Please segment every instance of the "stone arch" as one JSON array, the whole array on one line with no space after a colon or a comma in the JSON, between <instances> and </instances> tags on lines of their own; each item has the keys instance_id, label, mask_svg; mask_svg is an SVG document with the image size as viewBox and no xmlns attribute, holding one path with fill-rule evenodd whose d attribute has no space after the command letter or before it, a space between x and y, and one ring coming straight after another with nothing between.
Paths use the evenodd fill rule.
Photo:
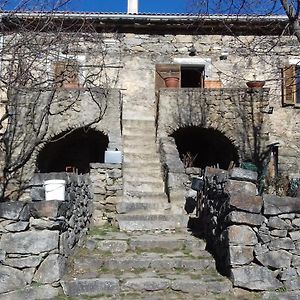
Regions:
<instances>
[{"instance_id":1,"label":"stone arch","mask_svg":"<svg viewBox=\"0 0 300 300\"><path fill-rule=\"evenodd\" d=\"M239 157L238 150L233 141L220 131L213 128L206 128L198 126L187 126L179 128L170 135L170 136L174 138L180 158L186 167L195 167L204 168L207 166L218 166L223 169L227 169L232 161L237 165L239 164Z\"/></svg>"},{"instance_id":2,"label":"stone arch","mask_svg":"<svg viewBox=\"0 0 300 300\"><path fill-rule=\"evenodd\" d=\"M54 172L65 172L68 167L72 170L73 169L83 174L89 172L89 163L104 163L104 153L108 146L109 139L107 135L102 132L86 127L81 127L83 128L72 129L61 133L51 138L38 153L36 163L38 171L43 173Z\"/></svg>"}]
</instances>

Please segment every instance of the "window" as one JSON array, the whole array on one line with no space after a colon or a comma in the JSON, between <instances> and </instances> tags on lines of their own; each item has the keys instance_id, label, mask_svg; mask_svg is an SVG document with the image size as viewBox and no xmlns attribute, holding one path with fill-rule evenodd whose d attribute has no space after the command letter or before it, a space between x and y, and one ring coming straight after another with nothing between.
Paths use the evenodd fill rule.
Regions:
<instances>
[{"instance_id":1,"label":"window","mask_svg":"<svg viewBox=\"0 0 300 300\"><path fill-rule=\"evenodd\" d=\"M283 75L283 80L282 93L283 97L282 99L283 105L287 106L288 105L299 106L300 108L300 65L289 65L285 67L284 67L282 71Z\"/></svg>"},{"instance_id":2,"label":"window","mask_svg":"<svg viewBox=\"0 0 300 300\"><path fill-rule=\"evenodd\" d=\"M76 88L80 87L79 72L79 64L77 60L73 59L66 59L68 60L63 60L55 62L54 66L55 82L56 86L60 88Z\"/></svg>"},{"instance_id":3,"label":"window","mask_svg":"<svg viewBox=\"0 0 300 300\"><path fill-rule=\"evenodd\" d=\"M205 72L205 65L183 64L157 64L156 67L156 90L166 87L164 79L171 76L179 78L179 82L178 87L185 88L220 88L223 86L219 80L210 80L206 79Z\"/></svg>"}]
</instances>

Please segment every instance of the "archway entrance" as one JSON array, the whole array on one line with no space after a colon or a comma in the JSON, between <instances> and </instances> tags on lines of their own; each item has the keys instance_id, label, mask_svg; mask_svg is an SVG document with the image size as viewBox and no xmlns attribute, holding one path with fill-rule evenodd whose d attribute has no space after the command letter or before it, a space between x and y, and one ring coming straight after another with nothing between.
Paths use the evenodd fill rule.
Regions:
<instances>
[{"instance_id":1,"label":"archway entrance","mask_svg":"<svg viewBox=\"0 0 300 300\"><path fill-rule=\"evenodd\" d=\"M237 166L238 164L239 158L237 149L230 140L224 134L217 130L209 128L208 129L194 126L180 128L171 135L175 140L180 157L186 167L195 167L204 168L208 166L215 166L223 169L227 169L232 161Z\"/></svg>"},{"instance_id":2,"label":"archway entrance","mask_svg":"<svg viewBox=\"0 0 300 300\"><path fill-rule=\"evenodd\" d=\"M37 167L39 171L43 173L54 172L76 171L83 174L89 172L89 164L98 162L100 163L104 162L104 153L108 145L108 137L102 133L92 129L80 128L69 132L65 132L52 139L42 150L39 154L37 160Z\"/></svg>"}]
</instances>

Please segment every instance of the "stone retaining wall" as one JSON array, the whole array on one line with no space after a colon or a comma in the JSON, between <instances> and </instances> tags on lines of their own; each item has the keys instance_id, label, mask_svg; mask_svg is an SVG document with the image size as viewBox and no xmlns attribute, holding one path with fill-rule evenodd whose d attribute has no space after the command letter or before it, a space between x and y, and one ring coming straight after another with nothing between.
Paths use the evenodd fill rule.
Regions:
<instances>
[{"instance_id":1,"label":"stone retaining wall","mask_svg":"<svg viewBox=\"0 0 300 300\"><path fill-rule=\"evenodd\" d=\"M237 168L230 172L216 169L206 168L206 186L202 206L202 224L209 246L216 257L219 269L231 277L234 286L252 290L274 290L278 289L291 290L300 290L300 198L280 197L272 195L257 196L254 172L242 170Z\"/></svg>"},{"instance_id":2,"label":"stone retaining wall","mask_svg":"<svg viewBox=\"0 0 300 300\"><path fill-rule=\"evenodd\" d=\"M90 178L92 183L94 196L94 200L93 225L100 225L107 222L114 222L116 213L116 206L119 200L123 193L122 164L110 164L94 163L89 165L91 166L90 174Z\"/></svg>"},{"instance_id":3,"label":"stone retaining wall","mask_svg":"<svg viewBox=\"0 0 300 300\"><path fill-rule=\"evenodd\" d=\"M25 202L14 202L0 203L0 299L40 299L44 298L51 299L59 293L60 280L64 273L66 260L72 253L74 248L88 228L91 220L92 208L92 194L90 190L89 176L60 173L51 173L49 174L37 174L32 181L33 186L32 191L33 199L41 201ZM57 200L43 201L42 183L46 179L66 179L66 201Z\"/></svg>"}]
</instances>

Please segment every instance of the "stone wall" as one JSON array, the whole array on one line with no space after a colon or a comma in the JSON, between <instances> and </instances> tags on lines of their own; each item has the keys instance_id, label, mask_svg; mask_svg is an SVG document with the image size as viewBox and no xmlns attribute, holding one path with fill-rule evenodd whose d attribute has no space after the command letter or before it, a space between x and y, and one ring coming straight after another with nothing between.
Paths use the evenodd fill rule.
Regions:
<instances>
[{"instance_id":1,"label":"stone wall","mask_svg":"<svg viewBox=\"0 0 300 300\"><path fill-rule=\"evenodd\" d=\"M255 183L255 173L236 168L229 172L221 170L207 168L206 173L206 186L203 200L201 217L202 223L202 229L206 234L209 247L216 257L219 269L231 277L234 286L252 290L274 290L278 289L295 290L300 290L300 202L300 198L282 197L270 195L257 196L257 191Z\"/></svg>"},{"instance_id":2,"label":"stone wall","mask_svg":"<svg viewBox=\"0 0 300 300\"><path fill-rule=\"evenodd\" d=\"M32 181L32 194L35 201L31 202L16 202L0 203L0 287L0 299L27 299L54 298L59 292L60 280L64 274L67 258L73 253L75 245L80 241L90 225L92 212L92 195L88 176L59 173L52 173L48 174L37 174ZM49 201L43 201L44 195L42 186L44 179L66 179L66 201L53 200Z\"/></svg>"},{"instance_id":3,"label":"stone wall","mask_svg":"<svg viewBox=\"0 0 300 300\"><path fill-rule=\"evenodd\" d=\"M93 188L94 200L93 225L100 225L107 222L115 222L116 206L122 196L123 192L123 187L122 164L106 164L94 163L90 165L91 169L90 173L90 177Z\"/></svg>"},{"instance_id":4,"label":"stone wall","mask_svg":"<svg viewBox=\"0 0 300 300\"><path fill-rule=\"evenodd\" d=\"M217 130L225 135L236 147L241 161L248 159L255 161L257 155L265 150L265 145L269 138L269 121L268 114L262 113L269 104L268 90L263 89L255 91L247 89L232 89L210 90L188 89L173 90L163 89L160 93L158 109L158 133L159 138L164 138L174 133L177 129L189 126L198 126L202 128L211 128Z\"/></svg>"}]
</instances>

